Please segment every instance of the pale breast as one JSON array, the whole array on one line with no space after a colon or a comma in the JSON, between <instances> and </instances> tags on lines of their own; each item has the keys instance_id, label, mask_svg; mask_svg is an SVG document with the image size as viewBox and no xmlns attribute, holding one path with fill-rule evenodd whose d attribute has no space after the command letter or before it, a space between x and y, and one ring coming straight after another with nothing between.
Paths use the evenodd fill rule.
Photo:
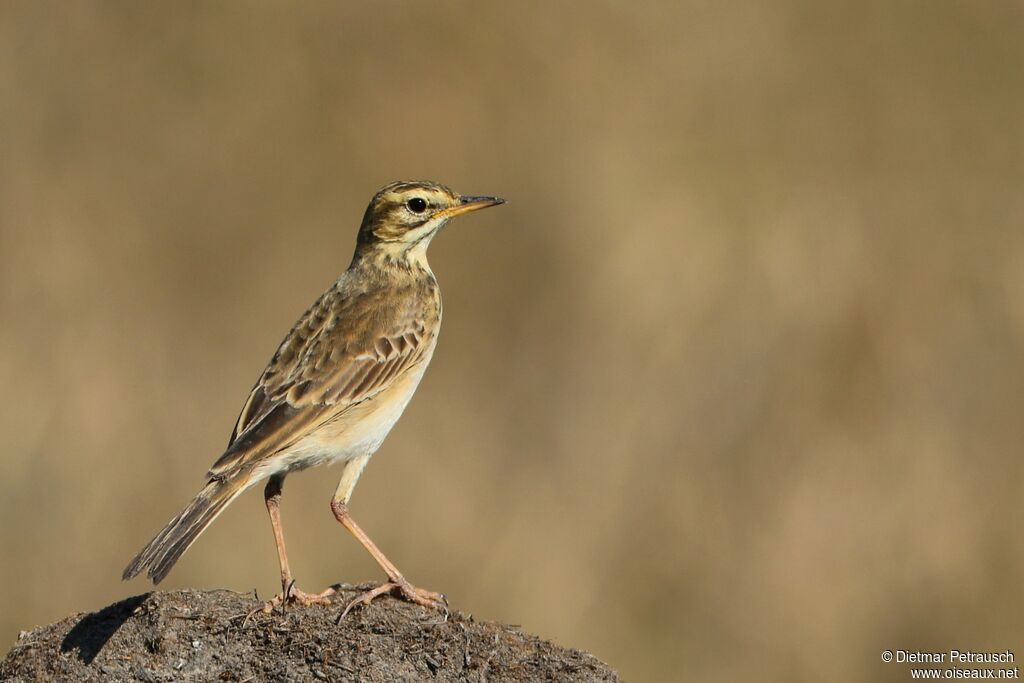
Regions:
<instances>
[{"instance_id":1,"label":"pale breast","mask_svg":"<svg viewBox=\"0 0 1024 683\"><path fill-rule=\"evenodd\" d=\"M331 464L375 453L406 408L421 380L432 356L435 338L421 360L401 375L395 378L389 387L372 398L350 406L343 412L305 436L293 445L282 450L260 466L260 474L268 476L277 473L300 470L324 464Z\"/></svg>"}]
</instances>

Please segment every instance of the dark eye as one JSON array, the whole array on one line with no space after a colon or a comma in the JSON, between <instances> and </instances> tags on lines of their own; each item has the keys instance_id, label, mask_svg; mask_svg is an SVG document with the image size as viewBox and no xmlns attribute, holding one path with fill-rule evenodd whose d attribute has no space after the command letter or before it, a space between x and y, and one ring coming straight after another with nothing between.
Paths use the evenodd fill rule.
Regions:
<instances>
[{"instance_id":1,"label":"dark eye","mask_svg":"<svg viewBox=\"0 0 1024 683\"><path fill-rule=\"evenodd\" d=\"M427 202L423 198L415 197L408 200L407 205L408 209L414 213L418 214L424 212L427 207Z\"/></svg>"}]
</instances>

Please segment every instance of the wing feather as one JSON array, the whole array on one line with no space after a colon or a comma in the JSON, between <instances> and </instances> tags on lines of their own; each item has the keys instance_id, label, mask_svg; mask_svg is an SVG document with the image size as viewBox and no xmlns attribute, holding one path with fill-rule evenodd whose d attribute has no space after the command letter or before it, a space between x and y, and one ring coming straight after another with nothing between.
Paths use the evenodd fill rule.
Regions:
<instances>
[{"instance_id":1,"label":"wing feather","mask_svg":"<svg viewBox=\"0 0 1024 683\"><path fill-rule=\"evenodd\" d=\"M316 302L291 331L252 390L239 415L226 451L210 469L209 476L221 477L238 467L255 462L293 443L320 425L344 412L348 407L373 397L395 378L421 361L432 345L427 330L434 321L429 319L435 308L422 306L388 307L358 295L346 294L336 285Z\"/></svg>"}]
</instances>

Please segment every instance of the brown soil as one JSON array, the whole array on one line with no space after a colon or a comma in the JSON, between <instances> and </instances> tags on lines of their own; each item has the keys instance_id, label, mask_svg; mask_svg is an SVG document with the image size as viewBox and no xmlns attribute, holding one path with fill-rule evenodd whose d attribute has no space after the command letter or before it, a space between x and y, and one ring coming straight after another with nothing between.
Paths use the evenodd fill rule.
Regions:
<instances>
[{"instance_id":1,"label":"brown soil","mask_svg":"<svg viewBox=\"0 0 1024 683\"><path fill-rule=\"evenodd\" d=\"M388 597L378 598L371 606L354 609L338 623L344 601L325 607L294 608L246 616L258 603L252 594L185 591L147 594L127 599L90 614L79 614L21 635L0 666L0 682L52 681L82 683L97 681L140 681L151 683L176 681L281 682L514 681L620 681L615 671L590 654L557 646L508 625L477 620L454 611L446 615Z\"/></svg>"}]
</instances>

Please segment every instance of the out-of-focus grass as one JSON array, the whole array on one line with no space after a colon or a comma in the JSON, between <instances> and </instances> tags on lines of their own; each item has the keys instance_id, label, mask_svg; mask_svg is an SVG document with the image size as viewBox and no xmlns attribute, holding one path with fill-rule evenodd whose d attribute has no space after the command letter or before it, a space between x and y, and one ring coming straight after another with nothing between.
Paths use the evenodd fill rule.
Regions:
<instances>
[{"instance_id":1,"label":"out-of-focus grass","mask_svg":"<svg viewBox=\"0 0 1024 683\"><path fill-rule=\"evenodd\" d=\"M456 606L597 652L631 680L907 680L904 667L880 664L881 649L1014 648L1023 628L1021 519L1024 365L1024 92L1021 6L1013 2L808 3L769 3L550 4L392 3L344 7L326 3L4 3L0 9L0 497L3 510L0 639L10 644L18 630L145 589L118 581L122 565L190 497L225 441L247 389L294 318L347 264L360 215L374 189L395 178L432 177L465 192L505 195L508 206L456 223L434 244L431 257L446 296L446 320L437 355L416 399L363 478L353 503L358 518L415 582L448 592ZM283 517L294 567L303 588L377 576L377 569L327 512L337 472L317 470L290 478ZM275 558L259 493L239 499L184 558L167 585L275 590Z\"/></svg>"}]
</instances>

